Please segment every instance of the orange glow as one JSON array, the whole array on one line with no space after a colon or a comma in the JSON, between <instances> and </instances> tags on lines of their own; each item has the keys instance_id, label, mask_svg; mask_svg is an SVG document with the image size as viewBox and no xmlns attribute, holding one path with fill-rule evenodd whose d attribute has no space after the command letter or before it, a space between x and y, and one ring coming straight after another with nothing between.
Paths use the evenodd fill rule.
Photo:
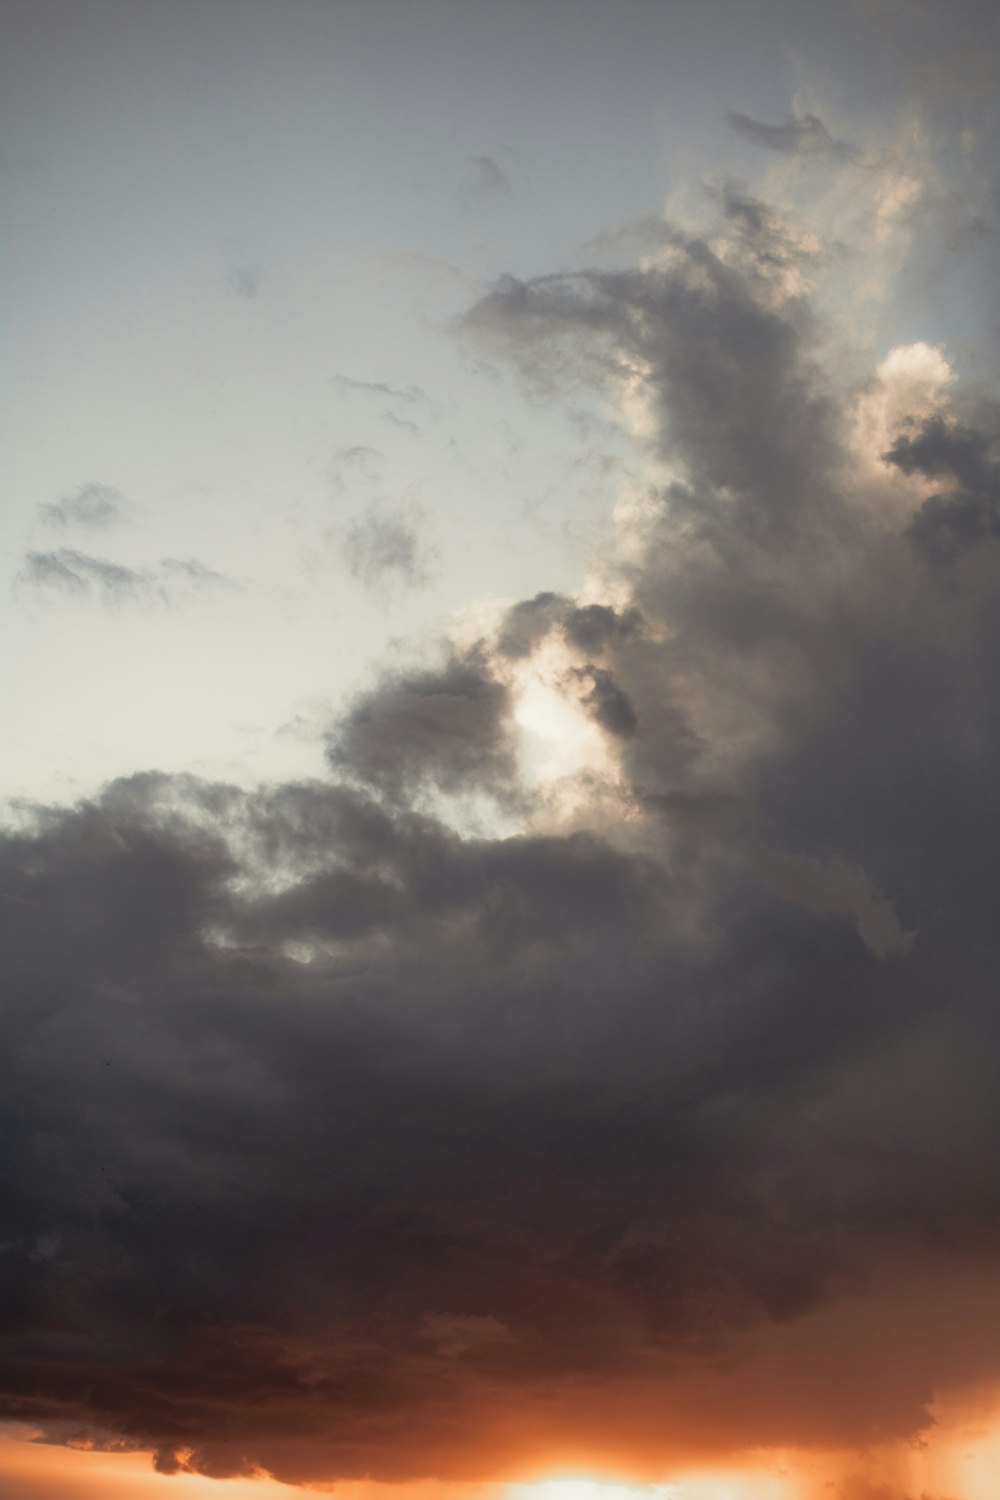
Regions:
<instances>
[{"instance_id":1,"label":"orange glow","mask_svg":"<svg viewBox=\"0 0 1000 1500\"><path fill-rule=\"evenodd\" d=\"M0 1436L0 1492L6 1500L83 1500L107 1496L111 1500L208 1500L275 1500L279 1495L286 1498L302 1491L272 1481L238 1480L220 1481L192 1475L165 1476L155 1472L149 1453L112 1453L39 1444L12 1436Z\"/></svg>"},{"instance_id":2,"label":"orange glow","mask_svg":"<svg viewBox=\"0 0 1000 1500\"><path fill-rule=\"evenodd\" d=\"M798 1500L797 1490L789 1487L789 1479L784 1473L752 1474L741 1471L734 1473L701 1474L663 1483L632 1485L574 1477L549 1479L536 1483L511 1485L506 1489L510 1500Z\"/></svg>"},{"instance_id":3,"label":"orange glow","mask_svg":"<svg viewBox=\"0 0 1000 1500\"><path fill-rule=\"evenodd\" d=\"M498 1500L503 1491L496 1485L445 1483L433 1480L386 1485L369 1481L348 1481L330 1485L289 1486L270 1479L217 1479L188 1474L162 1475L154 1470L150 1453L118 1453L50 1445L31 1441L20 1433L0 1430L0 1500L117 1500L293 1500L297 1496L336 1492L338 1500L446 1500Z\"/></svg>"},{"instance_id":4,"label":"orange glow","mask_svg":"<svg viewBox=\"0 0 1000 1500\"><path fill-rule=\"evenodd\" d=\"M38 1444L16 1433L0 1433L0 1495L5 1500L198 1500L289 1500L296 1495L336 1492L338 1500L831 1500L843 1493L895 1496L948 1496L950 1500L995 1500L1000 1490L1000 1423L994 1406L989 1413L938 1410L941 1428L920 1445L892 1444L855 1454L773 1453L748 1457L743 1467L686 1473L663 1483L633 1484L578 1475L549 1475L531 1482L467 1484L432 1480L394 1484L359 1481L308 1487L288 1486L270 1479L214 1479L188 1474L168 1476L155 1473L148 1453L112 1453Z\"/></svg>"}]
</instances>

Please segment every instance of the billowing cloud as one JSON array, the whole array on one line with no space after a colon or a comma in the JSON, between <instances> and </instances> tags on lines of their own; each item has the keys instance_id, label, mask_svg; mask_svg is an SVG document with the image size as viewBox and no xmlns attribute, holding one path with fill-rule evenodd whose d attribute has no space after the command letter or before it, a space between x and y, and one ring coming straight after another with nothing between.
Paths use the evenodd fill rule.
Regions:
<instances>
[{"instance_id":1,"label":"billowing cloud","mask_svg":"<svg viewBox=\"0 0 1000 1500\"><path fill-rule=\"evenodd\" d=\"M970 425L935 415L926 418L915 431L903 431L883 457L906 475L917 475L946 487L929 495L914 518L911 529L914 540L930 557L945 561L977 543L1000 538L1000 410L994 407L978 412Z\"/></svg>"},{"instance_id":2,"label":"billowing cloud","mask_svg":"<svg viewBox=\"0 0 1000 1500\"><path fill-rule=\"evenodd\" d=\"M500 609L473 641L446 645L437 664L387 672L329 726L327 779L246 791L189 777L135 775L72 809L29 809L0 838L0 981L6 1004L0 1064L3 1304L0 1408L51 1438L149 1448L161 1473L271 1474L298 1483L354 1477L491 1479L556 1463L647 1475L704 1455L788 1445L845 1450L930 1429L935 1399L1000 1377L1000 1209L994 809L1000 801L1000 627L993 407L951 385L923 345L919 412L883 405L875 453L859 440L875 386L832 357L829 331L806 295L809 253L767 204L727 191L711 231L665 230L655 254L626 267L500 281L469 314L465 327L549 394L598 387L632 424L651 476L627 545L578 599L552 590ZM604 752L574 771L574 799L540 794L519 734L519 695L539 662ZM63 549L34 565L68 589L104 588L102 564ZM942 510L948 517L947 567L926 532ZM470 833L451 807L465 798L486 809ZM861 1478L841 1485L843 1500L884 1494ZM913 504L885 508L887 488L911 485Z\"/></svg>"},{"instance_id":3,"label":"billowing cloud","mask_svg":"<svg viewBox=\"0 0 1000 1500\"><path fill-rule=\"evenodd\" d=\"M498 791L514 778L513 746L507 720L510 699L504 685L492 674L481 650L451 656L442 668L388 676L376 690L359 698L330 739L331 764L366 785L376 787L395 801L429 785L447 794L469 790Z\"/></svg>"}]
</instances>

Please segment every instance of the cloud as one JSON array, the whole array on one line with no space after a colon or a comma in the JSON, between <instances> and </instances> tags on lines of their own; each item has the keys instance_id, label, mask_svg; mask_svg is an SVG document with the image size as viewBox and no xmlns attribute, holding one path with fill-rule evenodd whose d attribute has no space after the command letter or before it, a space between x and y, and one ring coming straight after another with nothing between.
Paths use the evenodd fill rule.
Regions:
<instances>
[{"instance_id":1,"label":"cloud","mask_svg":"<svg viewBox=\"0 0 1000 1500\"><path fill-rule=\"evenodd\" d=\"M492 157L483 155L475 155L468 158L471 169L459 191L459 198L467 206L476 200L512 195L513 189L510 179Z\"/></svg>"},{"instance_id":2,"label":"cloud","mask_svg":"<svg viewBox=\"0 0 1000 1500\"><path fill-rule=\"evenodd\" d=\"M727 114L727 121L734 132L752 144L776 152L803 155L827 154L846 158L854 155L853 148L831 136L822 121L813 114L796 115L781 124L769 124L758 121L740 112L732 111Z\"/></svg>"},{"instance_id":3,"label":"cloud","mask_svg":"<svg viewBox=\"0 0 1000 1500\"><path fill-rule=\"evenodd\" d=\"M168 602L213 588L233 588L233 582L196 560L163 559L157 569L135 569L68 548L28 552L15 582L40 592L84 599L95 599L108 607L134 603Z\"/></svg>"},{"instance_id":4,"label":"cloud","mask_svg":"<svg viewBox=\"0 0 1000 1500\"><path fill-rule=\"evenodd\" d=\"M422 514L412 506L389 511L382 507L372 506L348 525L342 545L342 552L350 573L369 589L396 583L409 588L421 587L429 581L430 554L421 534Z\"/></svg>"},{"instance_id":5,"label":"cloud","mask_svg":"<svg viewBox=\"0 0 1000 1500\"><path fill-rule=\"evenodd\" d=\"M245 299L254 299L260 294L263 277L262 268L256 264L246 263L232 265L228 270L226 279L228 289L232 295Z\"/></svg>"},{"instance_id":6,"label":"cloud","mask_svg":"<svg viewBox=\"0 0 1000 1500\"><path fill-rule=\"evenodd\" d=\"M7 1001L0 1078L4 1139L0 1410L58 1441L121 1442L154 1452L161 1473L270 1474L297 1484L359 1477L493 1479L552 1465L659 1477L676 1465L761 1448L855 1449L931 1431L935 1398L997 1381L1000 1340L995 866L1000 775L1000 552L978 534L943 568L919 538L929 491L993 503L995 408L938 372L933 411L886 407L875 457L858 452L858 411L872 393L790 271L809 259L785 218L748 194L721 196L703 234L672 227L654 255L625 267L499 281L467 315L465 329L554 399L596 389L629 420L649 476L642 525L583 593L544 591L500 609L474 639L375 680L327 730L328 776L253 790L151 773L119 781L73 809L28 809L0 835L0 984ZM517 712L533 668L574 712L553 716L555 735L585 729L604 756L575 774L577 797L555 807L533 784ZM36 555L37 583L133 598L147 576L66 550ZM453 812L463 798L496 811L469 833ZM913 500L886 514L887 473Z\"/></svg>"},{"instance_id":7,"label":"cloud","mask_svg":"<svg viewBox=\"0 0 1000 1500\"><path fill-rule=\"evenodd\" d=\"M492 158L487 156L474 156L469 159L476 170L476 181L473 188L474 191L491 193L511 191L511 184L506 175Z\"/></svg>"},{"instance_id":8,"label":"cloud","mask_svg":"<svg viewBox=\"0 0 1000 1500\"><path fill-rule=\"evenodd\" d=\"M59 592L78 597L96 597L106 604L120 604L148 597L153 585L153 575L67 548L44 552L28 552L17 580L39 590Z\"/></svg>"},{"instance_id":9,"label":"cloud","mask_svg":"<svg viewBox=\"0 0 1000 1500\"><path fill-rule=\"evenodd\" d=\"M623 738L629 738L635 734L638 726L635 710L628 696L617 683L611 673L606 670L592 665L576 670L576 677L590 684L583 700L597 722L613 735Z\"/></svg>"},{"instance_id":10,"label":"cloud","mask_svg":"<svg viewBox=\"0 0 1000 1500\"><path fill-rule=\"evenodd\" d=\"M452 655L440 669L397 674L387 677L376 690L361 696L330 739L330 754L333 766L398 801L429 784L446 793L505 786L514 776L513 746L505 720L509 697L502 683L494 677L483 654L475 648L460 655Z\"/></svg>"},{"instance_id":11,"label":"cloud","mask_svg":"<svg viewBox=\"0 0 1000 1500\"><path fill-rule=\"evenodd\" d=\"M723 260L705 241L676 232L670 262L643 270L587 271L523 281L508 276L465 318L466 328L506 349L539 389L551 391L593 381L613 382L629 370L649 372L644 382L658 457L675 456L690 467L698 485L730 491L736 499L734 516L725 515L725 525L768 529L793 526L803 510L798 497L828 490L829 469L835 458L835 406L810 369L806 348L808 312L795 301L776 311L771 305L771 246L751 239L743 272ZM712 507L699 499L691 482L686 489L692 524L697 510L701 526L714 526Z\"/></svg>"},{"instance_id":12,"label":"cloud","mask_svg":"<svg viewBox=\"0 0 1000 1500\"><path fill-rule=\"evenodd\" d=\"M41 518L46 524L59 527L78 526L104 529L119 523L128 511L127 503L119 491L107 485L91 482L56 501L44 503L38 507Z\"/></svg>"},{"instance_id":13,"label":"cloud","mask_svg":"<svg viewBox=\"0 0 1000 1500\"><path fill-rule=\"evenodd\" d=\"M183 588L190 592L197 592L204 589L217 588L231 589L238 586L231 579L193 558L180 559L172 558L164 558L159 565L161 576L176 588Z\"/></svg>"},{"instance_id":14,"label":"cloud","mask_svg":"<svg viewBox=\"0 0 1000 1500\"><path fill-rule=\"evenodd\" d=\"M414 417L418 412L431 410L431 404L424 390L416 384L398 386L385 382L360 380L337 374L331 378L330 382L343 396L375 399L378 404L381 420L388 425L418 437L421 429Z\"/></svg>"},{"instance_id":15,"label":"cloud","mask_svg":"<svg viewBox=\"0 0 1000 1500\"><path fill-rule=\"evenodd\" d=\"M497 636L496 647L501 656L516 660L530 655L549 632L558 626L571 646L585 653L600 655L616 640L628 641L636 639L642 631L642 616L633 606L619 613L613 606L597 603L579 605L572 599L550 592L542 592L531 599L518 602L505 613Z\"/></svg>"},{"instance_id":16,"label":"cloud","mask_svg":"<svg viewBox=\"0 0 1000 1500\"><path fill-rule=\"evenodd\" d=\"M356 379L339 374L331 377L330 383L343 393L385 397L410 405L424 402L427 398L422 389L417 385L395 386L385 382L375 382Z\"/></svg>"},{"instance_id":17,"label":"cloud","mask_svg":"<svg viewBox=\"0 0 1000 1500\"><path fill-rule=\"evenodd\" d=\"M883 460L908 476L918 475L930 481L943 481L946 487L926 498L911 523L910 536L929 560L944 563L953 562L973 547L1000 538L1000 409L991 406L977 412L970 425L936 414L924 418L915 431L904 431L883 455Z\"/></svg>"}]
</instances>

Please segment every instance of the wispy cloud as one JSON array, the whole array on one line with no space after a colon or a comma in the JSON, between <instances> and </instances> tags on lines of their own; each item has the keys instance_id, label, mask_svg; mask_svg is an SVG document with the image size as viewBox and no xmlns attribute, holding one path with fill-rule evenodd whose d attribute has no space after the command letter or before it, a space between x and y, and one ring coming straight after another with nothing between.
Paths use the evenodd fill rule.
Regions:
<instances>
[{"instance_id":1,"label":"wispy cloud","mask_svg":"<svg viewBox=\"0 0 1000 1500\"><path fill-rule=\"evenodd\" d=\"M408 588L422 587L429 581L432 554L423 536L423 518L419 509L411 505L391 509L378 505L373 505L347 525L342 544L342 553L350 573L367 587L376 588L398 584Z\"/></svg>"},{"instance_id":2,"label":"wispy cloud","mask_svg":"<svg viewBox=\"0 0 1000 1500\"><path fill-rule=\"evenodd\" d=\"M475 202L511 196L514 190L510 179L493 157L486 155L473 155L468 158L469 168L458 190L459 202L470 208Z\"/></svg>"},{"instance_id":3,"label":"wispy cloud","mask_svg":"<svg viewBox=\"0 0 1000 1500\"><path fill-rule=\"evenodd\" d=\"M254 299L260 294L263 283L263 269L255 263L241 263L230 266L226 278L227 288L232 295L245 299Z\"/></svg>"},{"instance_id":4,"label":"wispy cloud","mask_svg":"<svg viewBox=\"0 0 1000 1500\"><path fill-rule=\"evenodd\" d=\"M847 159L855 154L853 146L832 137L821 119L813 114L794 115L786 121L776 124L760 122L741 112L731 111L726 118L734 132L752 144L774 152L804 155L827 154Z\"/></svg>"},{"instance_id":5,"label":"wispy cloud","mask_svg":"<svg viewBox=\"0 0 1000 1500\"><path fill-rule=\"evenodd\" d=\"M40 592L60 594L81 599L93 599L110 606L138 603L168 602L210 589L237 587L233 581L195 560L164 559L155 569L137 569L68 548L27 552L15 584Z\"/></svg>"},{"instance_id":6,"label":"wispy cloud","mask_svg":"<svg viewBox=\"0 0 1000 1500\"><path fill-rule=\"evenodd\" d=\"M129 506L123 495L115 488L101 483L90 482L55 501L43 503L38 508L40 517L45 524L56 527L79 527L101 529L112 527L127 517Z\"/></svg>"}]
</instances>

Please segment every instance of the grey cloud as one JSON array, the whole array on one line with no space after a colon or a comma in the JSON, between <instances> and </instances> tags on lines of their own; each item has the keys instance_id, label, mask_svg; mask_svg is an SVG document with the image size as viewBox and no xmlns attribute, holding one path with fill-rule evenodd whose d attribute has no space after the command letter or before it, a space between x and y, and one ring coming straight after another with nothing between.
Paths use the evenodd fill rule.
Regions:
<instances>
[{"instance_id":1,"label":"grey cloud","mask_svg":"<svg viewBox=\"0 0 1000 1500\"><path fill-rule=\"evenodd\" d=\"M29 552L17 577L17 583L39 591L61 593L71 597L96 599L109 607L133 603L168 602L184 594L191 594L214 588L234 588L234 582L196 560L163 559L157 569L135 569L68 548L44 552Z\"/></svg>"},{"instance_id":2,"label":"grey cloud","mask_svg":"<svg viewBox=\"0 0 1000 1500\"><path fill-rule=\"evenodd\" d=\"M973 490L987 488L996 484L1000 457L1000 413L990 413L992 431L947 420L940 416L933 416L924 421L915 435L903 434L883 457L908 475L917 474L932 478L949 477L965 488Z\"/></svg>"},{"instance_id":3,"label":"grey cloud","mask_svg":"<svg viewBox=\"0 0 1000 1500\"><path fill-rule=\"evenodd\" d=\"M379 414L383 422L416 436L421 431L418 423L413 419L416 412L429 410L430 406L427 395L421 387L414 384L398 386L385 382L375 382L356 379L339 374L331 378L330 384L347 396L357 396L377 399L380 409Z\"/></svg>"},{"instance_id":4,"label":"grey cloud","mask_svg":"<svg viewBox=\"0 0 1000 1500\"><path fill-rule=\"evenodd\" d=\"M709 192L709 196L717 198L729 223L735 228L745 250L761 270L786 272L816 259L820 252L805 247L792 231L786 219L771 207L743 189L739 184L730 181Z\"/></svg>"},{"instance_id":5,"label":"grey cloud","mask_svg":"<svg viewBox=\"0 0 1000 1500\"><path fill-rule=\"evenodd\" d=\"M369 488L378 483L380 466L384 456L378 449L366 444L354 444L340 449L334 455L329 469L331 493L336 498L365 486Z\"/></svg>"},{"instance_id":6,"label":"grey cloud","mask_svg":"<svg viewBox=\"0 0 1000 1500\"><path fill-rule=\"evenodd\" d=\"M330 754L333 766L397 799L429 785L449 793L508 784L513 776L513 753L506 721L508 702L506 690L491 674L483 655L473 651L451 657L441 669L391 675L378 689L359 699L331 739Z\"/></svg>"},{"instance_id":7,"label":"grey cloud","mask_svg":"<svg viewBox=\"0 0 1000 1500\"><path fill-rule=\"evenodd\" d=\"M420 432L419 425L408 418L402 417L391 409L383 412L383 419L387 424L403 430L414 436L418 436Z\"/></svg>"},{"instance_id":8,"label":"grey cloud","mask_svg":"<svg viewBox=\"0 0 1000 1500\"><path fill-rule=\"evenodd\" d=\"M476 155L468 158L472 170L460 191L460 197L466 202L479 198L509 195L513 192L511 181L492 157L483 155Z\"/></svg>"},{"instance_id":9,"label":"grey cloud","mask_svg":"<svg viewBox=\"0 0 1000 1500\"><path fill-rule=\"evenodd\" d=\"M544 591L532 599L519 602L508 611L498 637L497 647L502 655L516 659L528 656L542 638L565 611L572 607L570 601L562 596Z\"/></svg>"},{"instance_id":10,"label":"grey cloud","mask_svg":"<svg viewBox=\"0 0 1000 1500\"><path fill-rule=\"evenodd\" d=\"M489 192L511 192L511 185L509 179L492 158L487 156L474 156L470 159L478 174L474 190Z\"/></svg>"},{"instance_id":11,"label":"grey cloud","mask_svg":"<svg viewBox=\"0 0 1000 1500\"><path fill-rule=\"evenodd\" d=\"M575 672L578 678L591 684L582 700L595 720L610 733L621 738L628 738L636 733L638 723L635 710L630 699L607 670L589 665Z\"/></svg>"},{"instance_id":12,"label":"grey cloud","mask_svg":"<svg viewBox=\"0 0 1000 1500\"><path fill-rule=\"evenodd\" d=\"M882 457L905 474L946 481L950 487L927 498L912 522L910 534L916 546L931 561L941 563L953 562L975 545L1000 537L1000 413L992 407L978 412L974 423L968 424L936 416L925 420L915 432L904 433Z\"/></svg>"},{"instance_id":13,"label":"grey cloud","mask_svg":"<svg viewBox=\"0 0 1000 1500\"><path fill-rule=\"evenodd\" d=\"M338 462L351 465L357 465L367 469L373 462L380 460L383 456L378 450L368 445L359 444L340 449L335 456Z\"/></svg>"},{"instance_id":14,"label":"grey cloud","mask_svg":"<svg viewBox=\"0 0 1000 1500\"><path fill-rule=\"evenodd\" d=\"M831 154L843 157L853 155L853 149L830 135L824 124L817 116L810 114L796 115L781 124L769 124L758 121L740 112L732 111L727 114L727 121L735 132L750 143L776 152L799 154Z\"/></svg>"},{"instance_id":15,"label":"grey cloud","mask_svg":"<svg viewBox=\"0 0 1000 1500\"><path fill-rule=\"evenodd\" d=\"M521 601L508 610L498 632L496 646L501 656L516 659L530 655L547 633L557 627L561 628L568 642L576 649L588 655L601 654L612 642L634 640L642 633L642 617L638 610L630 606L620 613L610 606L594 603L579 605L567 597L549 592L543 592L528 600Z\"/></svg>"},{"instance_id":16,"label":"grey cloud","mask_svg":"<svg viewBox=\"0 0 1000 1500\"><path fill-rule=\"evenodd\" d=\"M657 444L660 455L682 459L705 486L732 494L734 515L726 518L726 529L742 528L747 535L792 527L828 494L830 467L838 461L835 405L816 378L808 353L808 311L793 303L778 316L759 296L754 276L770 258L770 250L750 243L745 268L725 264L705 240L675 235L679 264L663 269L585 272L544 277L528 282L506 277L466 318L464 327L506 348L535 382L554 392L569 383L614 379L629 361L651 368L650 392L658 419ZM689 524L714 525L709 508L691 487L673 496L675 512L687 509Z\"/></svg>"},{"instance_id":17,"label":"grey cloud","mask_svg":"<svg viewBox=\"0 0 1000 1500\"><path fill-rule=\"evenodd\" d=\"M182 559L166 558L160 562L160 568L163 574L195 590L207 588L236 588L233 580L193 558Z\"/></svg>"},{"instance_id":18,"label":"grey cloud","mask_svg":"<svg viewBox=\"0 0 1000 1500\"><path fill-rule=\"evenodd\" d=\"M123 519L128 509L127 503L119 491L110 486L95 482L91 482L56 501L43 504L38 507L41 519L48 525L63 527L74 525L102 529L115 525Z\"/></svg>"},{"instance_id":19,"label":"grey cloud","mask_svg":"<svg viewBox=\"0 0 1000 1500\"><path fill-rule=\"evenodd\" d=\"M673 463L641 551L620 568L613 607L547 591L512 607L488 640L378 681L328 732L329 779L253 791L152 774L118 782L75 809L37 809L32 824L0 835L0 1112L5 1230L0 1262L0 1409L61 1441L77 1433L154 1451L160 1472L269 1473L298 1484L354 1477L484 1479L560 1452L604 1473L627 1452L642 1475L748 1447L852 1447L929 1430L934 1396L996 1381L1000 1340L995 868L1000 787L1000 550L969 548L961 588L887 521L851 443L850 405L803 299L775 297L758 238L736 238L720 202L728 260L706 239L678 234L665 265L502 282L467 322L536 381L552 371L601 388L646 369L651 451ZM614 735L623 817L600 804L552 829L461 836L440 814L441 798L478 796L530 812L518 772L513 671L554 632L571 655L567 686ZM948 426L912 429L896 466L985 498L993 459L986 405Z\"/></svg>"},{"instance_id":20,"label":"grey cloud","mask_svg":"<svg viewBox=\"0 0 1000 1500\"><path fill-rule=\"evenodd\" d=\"M426 401L426 395L420 387L415 385L396 386L383 382L374 382L356 379L339 374L332 377L330 383L343 392L386 397L411 405Z\"/></svg>"},{"instance_id":21,"label":"grey cloud","mask_svg":"<svg viewBox=\"0 0 1000 1500\"><path fill-rule=\"evenodd\" d=\"M262 268L257 264L246 263L231 266L226 277L228 289L232 295L245 299L254 299L260 294L263 278Z\"/></svg>"},{"instance_id":22,"label":"grey cloud","mask_svg":"<svg viewBox=\"0 0 1000 1500\"><path fill-rule=\"evenodd\" d=\"M764 879L777 895L816 913L830 912L843 914L853 920L866 947L877 958L908 952L918 934L904 931L892 906L872 889L871 881L864 871L839 858L826 861L765 851L759 867Z\"/></svg>"},{"instance_id":23,"label":"grey cloud","mask_svg":"<svg viewBox=\"0 0 1000 1500\"><path fill-rule=\"evenodd\" d=\"M598 652L615 642L636 640L642 633L642 615L635 607L628 607L619 612L609 606L592 603L572 608L568 611L563 623L567 639L580 650L591 653Z\"/></svg>"},{"instance_id":24,"label":"grey cloud","mask_svg":"<svg viewBox=\"0 0 1000 1500\"><path fill-rule=\"evenodd\" d=\"M378 507L371 507L362 515L354 519L347 528L342 547L343 556L352 575L369 588L395 582L409 588L423 587L429 580L430 552L421 534L420 514L411 508L391 511Z\"/></svg>"},{"instance_id":25,"label":"grey cloud","mask_svg":"<svg viewBox=\"0 0 1000 1500\"><path fill-rule=\"evenodd\" d=\"M96 597L106 604L120 604L149 597L155 586L153 573L137 570L67 548L52 551L27 553L18 580L37 589L52 590L79 597Z\"/></svg>"}]
</instances>

